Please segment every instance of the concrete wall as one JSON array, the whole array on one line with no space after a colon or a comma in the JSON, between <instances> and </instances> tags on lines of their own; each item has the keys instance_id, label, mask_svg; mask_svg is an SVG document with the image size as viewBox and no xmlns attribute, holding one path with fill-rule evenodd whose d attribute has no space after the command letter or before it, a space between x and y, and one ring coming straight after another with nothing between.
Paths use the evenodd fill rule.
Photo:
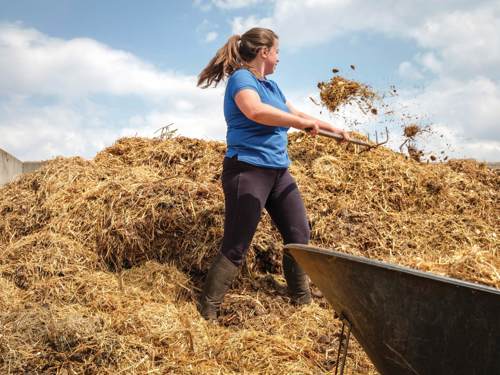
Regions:
<instances>
[{"instance_id":1,"label":"concrete wall","mask_svg":"<svg viewBox=\"0 0 500 375\"><path fill-rule=\"evenodd\" d=\"M13 180L17 176L23 173L27 173L36 170L46 163L45 161L27 162L23 162L13 156L4 150L0 149L0 186L5 184Z\"/></svg>"},{"instance_id":2,"label":"concrete wall","mask_svg":"<svg viewBox=\"0 0 500 375\"><path fill-rule=\"evenodd\" d=\"M500 170L500 162L491 162L486 164L491 168L496 170Z\"/></svg>"},{"instance_id":3,"label":"concrete wall","mask_svg":"<svg viewBox=\"0 0 500 375\"><path fill-rule=\"evenodd\" d=\"M27 162L23 162L22 172L24 173L28 173L34 171L38 169L46 163L46 161L29 161Z\"/></svg>"},{"instance_id":4,"label":"concrete wall","mask_svg":"<svg viewBox=\"0 0 500 375\"><path fill-rule=\"evenodd\" d=\"M0 149L0 186L11 181L17 176L23 173L23 162L22 162L2 149Z\"/></svg>"}]
</instances>

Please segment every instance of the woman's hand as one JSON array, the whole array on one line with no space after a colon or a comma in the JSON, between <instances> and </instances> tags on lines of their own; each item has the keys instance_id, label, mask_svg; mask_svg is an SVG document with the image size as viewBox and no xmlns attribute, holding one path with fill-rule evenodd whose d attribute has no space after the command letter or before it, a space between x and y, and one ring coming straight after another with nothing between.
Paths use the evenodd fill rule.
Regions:
<instances>
[{"instance_id":1,"label":"woman's hand","mask_svg":"<svg viewBox=\"0 0 500 375\"><path fill-rule=\"evenodd\" d=\"M342 141L343 142L347 142L350 138L349 133L346 131L341 129L337 129L338 131L336 132L344 138Z\"/></svg>"},{"instance_id":2,"label":"woman's hand","mask_svg":"<svg viewBox=\"0 0 500 375\"><path fill-rule=\"evenodd\" d=\"M323 121L321 128L337 134L343 137L343 138L341 141L341 142L345 142L349 140L350 138L350 136L348 132L342 129L334 127L334 126L328 123L324 122Z\"/></svg>"},{"instance_id":3,"label":"woman's hand","mask_svg":"<svg viewBox=\"0 0 500 375\"><path fill-rule=\"evenodd\" d=\"M314 137L315 136L318 134L320 128L320 121L318 120L308 119L304 119L304 124L302 128L302 130L303 130L307 131L310 135Z\"/></svg>"}]
</instances>

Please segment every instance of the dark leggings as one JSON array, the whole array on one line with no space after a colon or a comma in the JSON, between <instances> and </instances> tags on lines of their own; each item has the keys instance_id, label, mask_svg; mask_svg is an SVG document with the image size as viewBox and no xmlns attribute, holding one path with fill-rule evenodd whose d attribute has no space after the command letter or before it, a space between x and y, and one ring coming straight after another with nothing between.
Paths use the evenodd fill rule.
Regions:
<instances>
[{"instance_id":1,"label":"dark leggings","mask_svg":"<svg viewBox=\"0 0 500 375\"><path fill-rule=\"evenodd\" d=\"M273 169L254 166L236 159L225 157L223 165L222 182L225 198L225 213L224 236L221 251L229 260L238 266L242 264L261 217L262 209L265 207L282 236L284 243L294 243L307 244L310 237L310 230L304 205L295 181L287 169Z\"/></svg>"}]
</instances>

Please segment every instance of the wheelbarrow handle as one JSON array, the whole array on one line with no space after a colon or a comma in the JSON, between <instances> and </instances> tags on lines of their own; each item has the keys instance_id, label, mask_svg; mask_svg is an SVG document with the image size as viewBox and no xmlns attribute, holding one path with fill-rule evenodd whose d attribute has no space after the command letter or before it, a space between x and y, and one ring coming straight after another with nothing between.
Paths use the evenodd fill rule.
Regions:
<instances>
[{"instance_id":1,"label":"wheelbarrow handle","mask_svg":"<svg viewBox=\"0 0 500 375\"><path fill-rule=\"evenodd\" d=\"M344 137L340 134L325 130L321 129L319 129L317 134L328 137L333 138L340 141L344 140ZM363 146L370 148L374 147L373 145L357 139L355 139L351 138L347 140L347 142Z\"/></svg>"}]
</instances>

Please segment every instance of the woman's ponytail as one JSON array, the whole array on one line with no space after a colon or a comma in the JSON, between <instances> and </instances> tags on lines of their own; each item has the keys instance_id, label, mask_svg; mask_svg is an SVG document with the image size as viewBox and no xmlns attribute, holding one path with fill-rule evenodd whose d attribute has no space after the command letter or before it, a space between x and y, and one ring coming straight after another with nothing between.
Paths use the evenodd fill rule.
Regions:
<instances>
[{"instance_id":1,"label":"woman's ponytail","mask_svg":"<svg viewBox=\"0 0 500 375\"><path fill-rule=\"evenodd\" d=\"M238 35L232 35L223 47L219 49L214 57L210 61L200 74L198 78L197 86L204 88L211 86L215 81L215 88L219 82L234 71L241 67L242 64L239 52L239 44L241 37Z\"/></svg>"},{"instance_id":2,"label":"woman's ponytail","mask_svg":"<svg viewBox=\"0 0 500 375\"><path fill-rule=\"evenodd\" d=\"M223 47L218 50L216 54L198 76L198 81L197 86L203 88L207 88L214 84L215 88L219 82L232 74L236 70L246 66L257 56L259 50L264 47L271 48L278 37L272 30L264 28L252 28L240 36L236 35L231 36Z\"/></svg>"}]
</instances>

